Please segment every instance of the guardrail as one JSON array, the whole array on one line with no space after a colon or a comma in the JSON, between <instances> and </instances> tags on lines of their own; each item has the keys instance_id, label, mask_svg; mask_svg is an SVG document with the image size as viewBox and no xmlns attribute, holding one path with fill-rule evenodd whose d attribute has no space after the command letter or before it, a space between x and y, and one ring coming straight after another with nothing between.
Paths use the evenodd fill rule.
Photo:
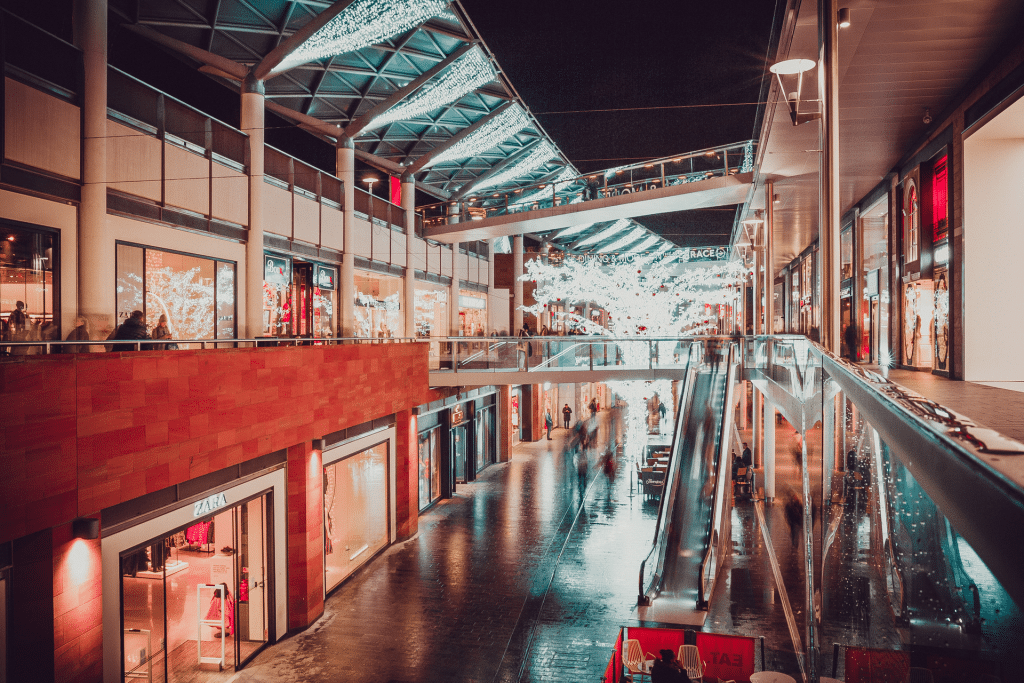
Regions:
<instances>
[{"instance_id":1,"label":"guardrail","mask_svg":"<svg viewBox=\"0 0 1024 683\"><path fill-rule=\"evenodd\" d=\"M181 350L184 346L189 350L206 350L236 348L261 348L287 346L314 346L319 345L409 343L429 341L422 338L377 338L343 337L320 338L306 337L259 337L235 339L161 339L119 340L113 339L81 341L64 340L30 341L0 341L0 356L42 355L46 354L160 350Z\"/></svg>"}]
</instances>

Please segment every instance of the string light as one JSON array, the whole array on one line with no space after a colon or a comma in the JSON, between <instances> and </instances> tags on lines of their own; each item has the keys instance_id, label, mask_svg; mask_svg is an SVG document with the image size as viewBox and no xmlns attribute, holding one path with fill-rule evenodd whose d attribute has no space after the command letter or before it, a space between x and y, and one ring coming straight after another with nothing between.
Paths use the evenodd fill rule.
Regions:
<instances>
[{"instance_id":1,"label":"string light","mask_svg":"<svg viewBox=\"0 0 1024 683\"><path fill-rule=\"evenodd\" d=\"M285 57L274 72L279 73L308 62L356 51L366 47L386 41L419 25L447 9L448 0L357 0L341 12Z\"/></svg>"},{"instance_id":2,"label":"string light","mask_svg":"<svg viewBox=\"0 0 1024 683\"><path fill-rule=\"evenodd\" d=\"M629 233L601 250L607 252L614 252L634 242L647 234L647 230L642 227L636 227Z\"/></svg>"},{"instance_id":3,"label":"string light","mask_svg":"<svg viewBox=\"0 0 1024 683\"><path fill-rule=\"evenodd\" d=\"M553 197L554 190L546 189L539 189L516 200L515 205L528 206L541 199L549 199ZM555 179L551 181L556 187L560 183L564 183L570 180L575 180L578 175L574 169L570 167L565 167Z\"/></svg>"},{"instance_id":4,"label":"string light","mask_svg":"<svg viewBox=\"0 0 1024 683\"><path fill-rule=\"evenodd\" d=\"M477 192L490 187L499 186L533 171L558 154L551 144L545 140L538 144L529 152L516 162L503 170L473 186L472 191Z\"/></svg>"},{"instance_id":5,"label":"string light","mask_svg":"<svg viewBox=\"0 0 1024 683\"><path fill-rule=\"evenodd\" d=\"M409 120L421 115L438 109L460 99L477 88L494 80L496 75L493 67L478 45L456 60L436 78L425 84L400 103L375 118L366 126L365 131L371 130L399 120Z\"/></svg>"},{"instance_id":6,"label":"string light","mask_svg":"<svg viewBox=\"0 0 1024 683\"><path fill-rule=\"evenodd\" d=\"M519 104L513 104L484 124L472 134L454 144L430 160L427 166L454 160L476 156L492 148L528 126L530 122L527 116Z\"/></svg>"},{"instance_id":7,"label":"string light","mask_svg":"<svg viewBox=\"0 0 1024 683\"><path fill-rule=\"evenodd\" d=\"M655 235L651 235L635 247L634 248L635 251L643 251L649 248L657 242L661 238Z\"/></svg>"},{"instance_id":8,"label":"string light","mask_svg":"<svg viewBox=\"0 0 1024 683\"><path fill-rule=\"evenodd\" d=\"M632 222L627 219L619 219L607 228L587 238L575 246L580 247L598 243L620 232L630 226Z\"/></svg>"},{"instance_id":9,"label":"string light","mask_svg":"<svg viewBox=\"0 0 1024 683\"><path fill-rule=\"evenodd\" d=\"M556 235L553 239L559 239L580 233L588 229L596 223L587 223L567 228Z\"/></svg>"}]
</instances>

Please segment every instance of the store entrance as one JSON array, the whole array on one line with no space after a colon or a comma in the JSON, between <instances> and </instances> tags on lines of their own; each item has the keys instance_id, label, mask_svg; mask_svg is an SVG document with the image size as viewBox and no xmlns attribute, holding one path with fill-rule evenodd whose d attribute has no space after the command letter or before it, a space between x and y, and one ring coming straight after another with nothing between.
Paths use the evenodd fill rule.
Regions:
<instances>
[{"instance_id":1,"label":"store entrance","mask_svg":"<svg viewBox=\"0 0 1024 683\"><path fill-rule=\"evenodd\" d=\"M452 428L452 444L454 468L454 480L458 483L465 483L467 480L467 469L468 435L466 425L460 425Z\"/></svg>"},{"instance_id":2,"label":"store entrance","mask_svg":"<svg viewBox=\"0 0 1024 683\"><path fill-rule=\"evenodd\" d=\"M271 494L265 494L198 519L195 523L123 552L120 557L122 583L123 677L125 681L197 683L225 681L238 669L245 665L268 641L272 601L271 573L267 565ZM215 507L223 497L212 496L195 504L200 515L205 507Z\"/></svg>"}]
</instances>

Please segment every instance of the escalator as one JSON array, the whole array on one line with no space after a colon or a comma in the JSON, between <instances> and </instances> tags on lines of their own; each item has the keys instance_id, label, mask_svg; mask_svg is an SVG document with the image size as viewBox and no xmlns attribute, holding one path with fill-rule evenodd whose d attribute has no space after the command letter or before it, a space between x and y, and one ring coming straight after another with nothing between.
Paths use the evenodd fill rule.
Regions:
<instances>
[{"instance_id":1,"label":"escalator","mask_svg":"<svg viewBox=\"0 0 1024 683\"><path fill-rule=\"evenodd\" d=\"M724 557L721 551L729 539L729 516L726 512L731 474L728 439L733 430L731 405L736 378L738 353L734 346L706 347L699 343L692 346L685 380L680 394L670 461L663 490L653 546L641 567L639 600L644 619L666 623L692 624L701 619L711 593L714 578Z\"/></svg>"}]
</instances>

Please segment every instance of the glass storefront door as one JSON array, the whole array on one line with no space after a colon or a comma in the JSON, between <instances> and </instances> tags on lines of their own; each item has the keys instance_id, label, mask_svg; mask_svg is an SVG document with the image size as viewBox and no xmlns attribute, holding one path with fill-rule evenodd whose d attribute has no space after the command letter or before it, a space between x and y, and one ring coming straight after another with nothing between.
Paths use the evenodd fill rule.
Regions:
<instances>
[{"instance_id":1,"label":"glass storefront door","mask_svg":"<svg viewBox=\"0 0 1024 683\"><path fill-rule=\"evenodd\" d=\"M459 483L465 483L467 480L467 466L468 438L467 425L460 425L452 428L451 432L452 436L452 448L454 472L453 479Z\"/></svg>"},{"instance_id":2,"label":"glass storefront door","mask_svg":"<svg viewBox=\"0 0 1024 683\"><path fill-rule=\"evenodd\" d=\"M489 406L476 411L476 465L478 471L495 462L494 429L494 412L493 407Z\"/></svg>"},{"instance_id":3,"label":"glass storefront door","mask_svg":"<svg viewBox=\"0 0 1024 683\"><path fill-rule=\"evenodd\" d=\"M266 494L221 511L121 554L123 641L122 645L124 681L225 681L245 664L269 641L268 617L272 601L269 583L267 530L270 495Z\"/></svg>"}]
</instances>

